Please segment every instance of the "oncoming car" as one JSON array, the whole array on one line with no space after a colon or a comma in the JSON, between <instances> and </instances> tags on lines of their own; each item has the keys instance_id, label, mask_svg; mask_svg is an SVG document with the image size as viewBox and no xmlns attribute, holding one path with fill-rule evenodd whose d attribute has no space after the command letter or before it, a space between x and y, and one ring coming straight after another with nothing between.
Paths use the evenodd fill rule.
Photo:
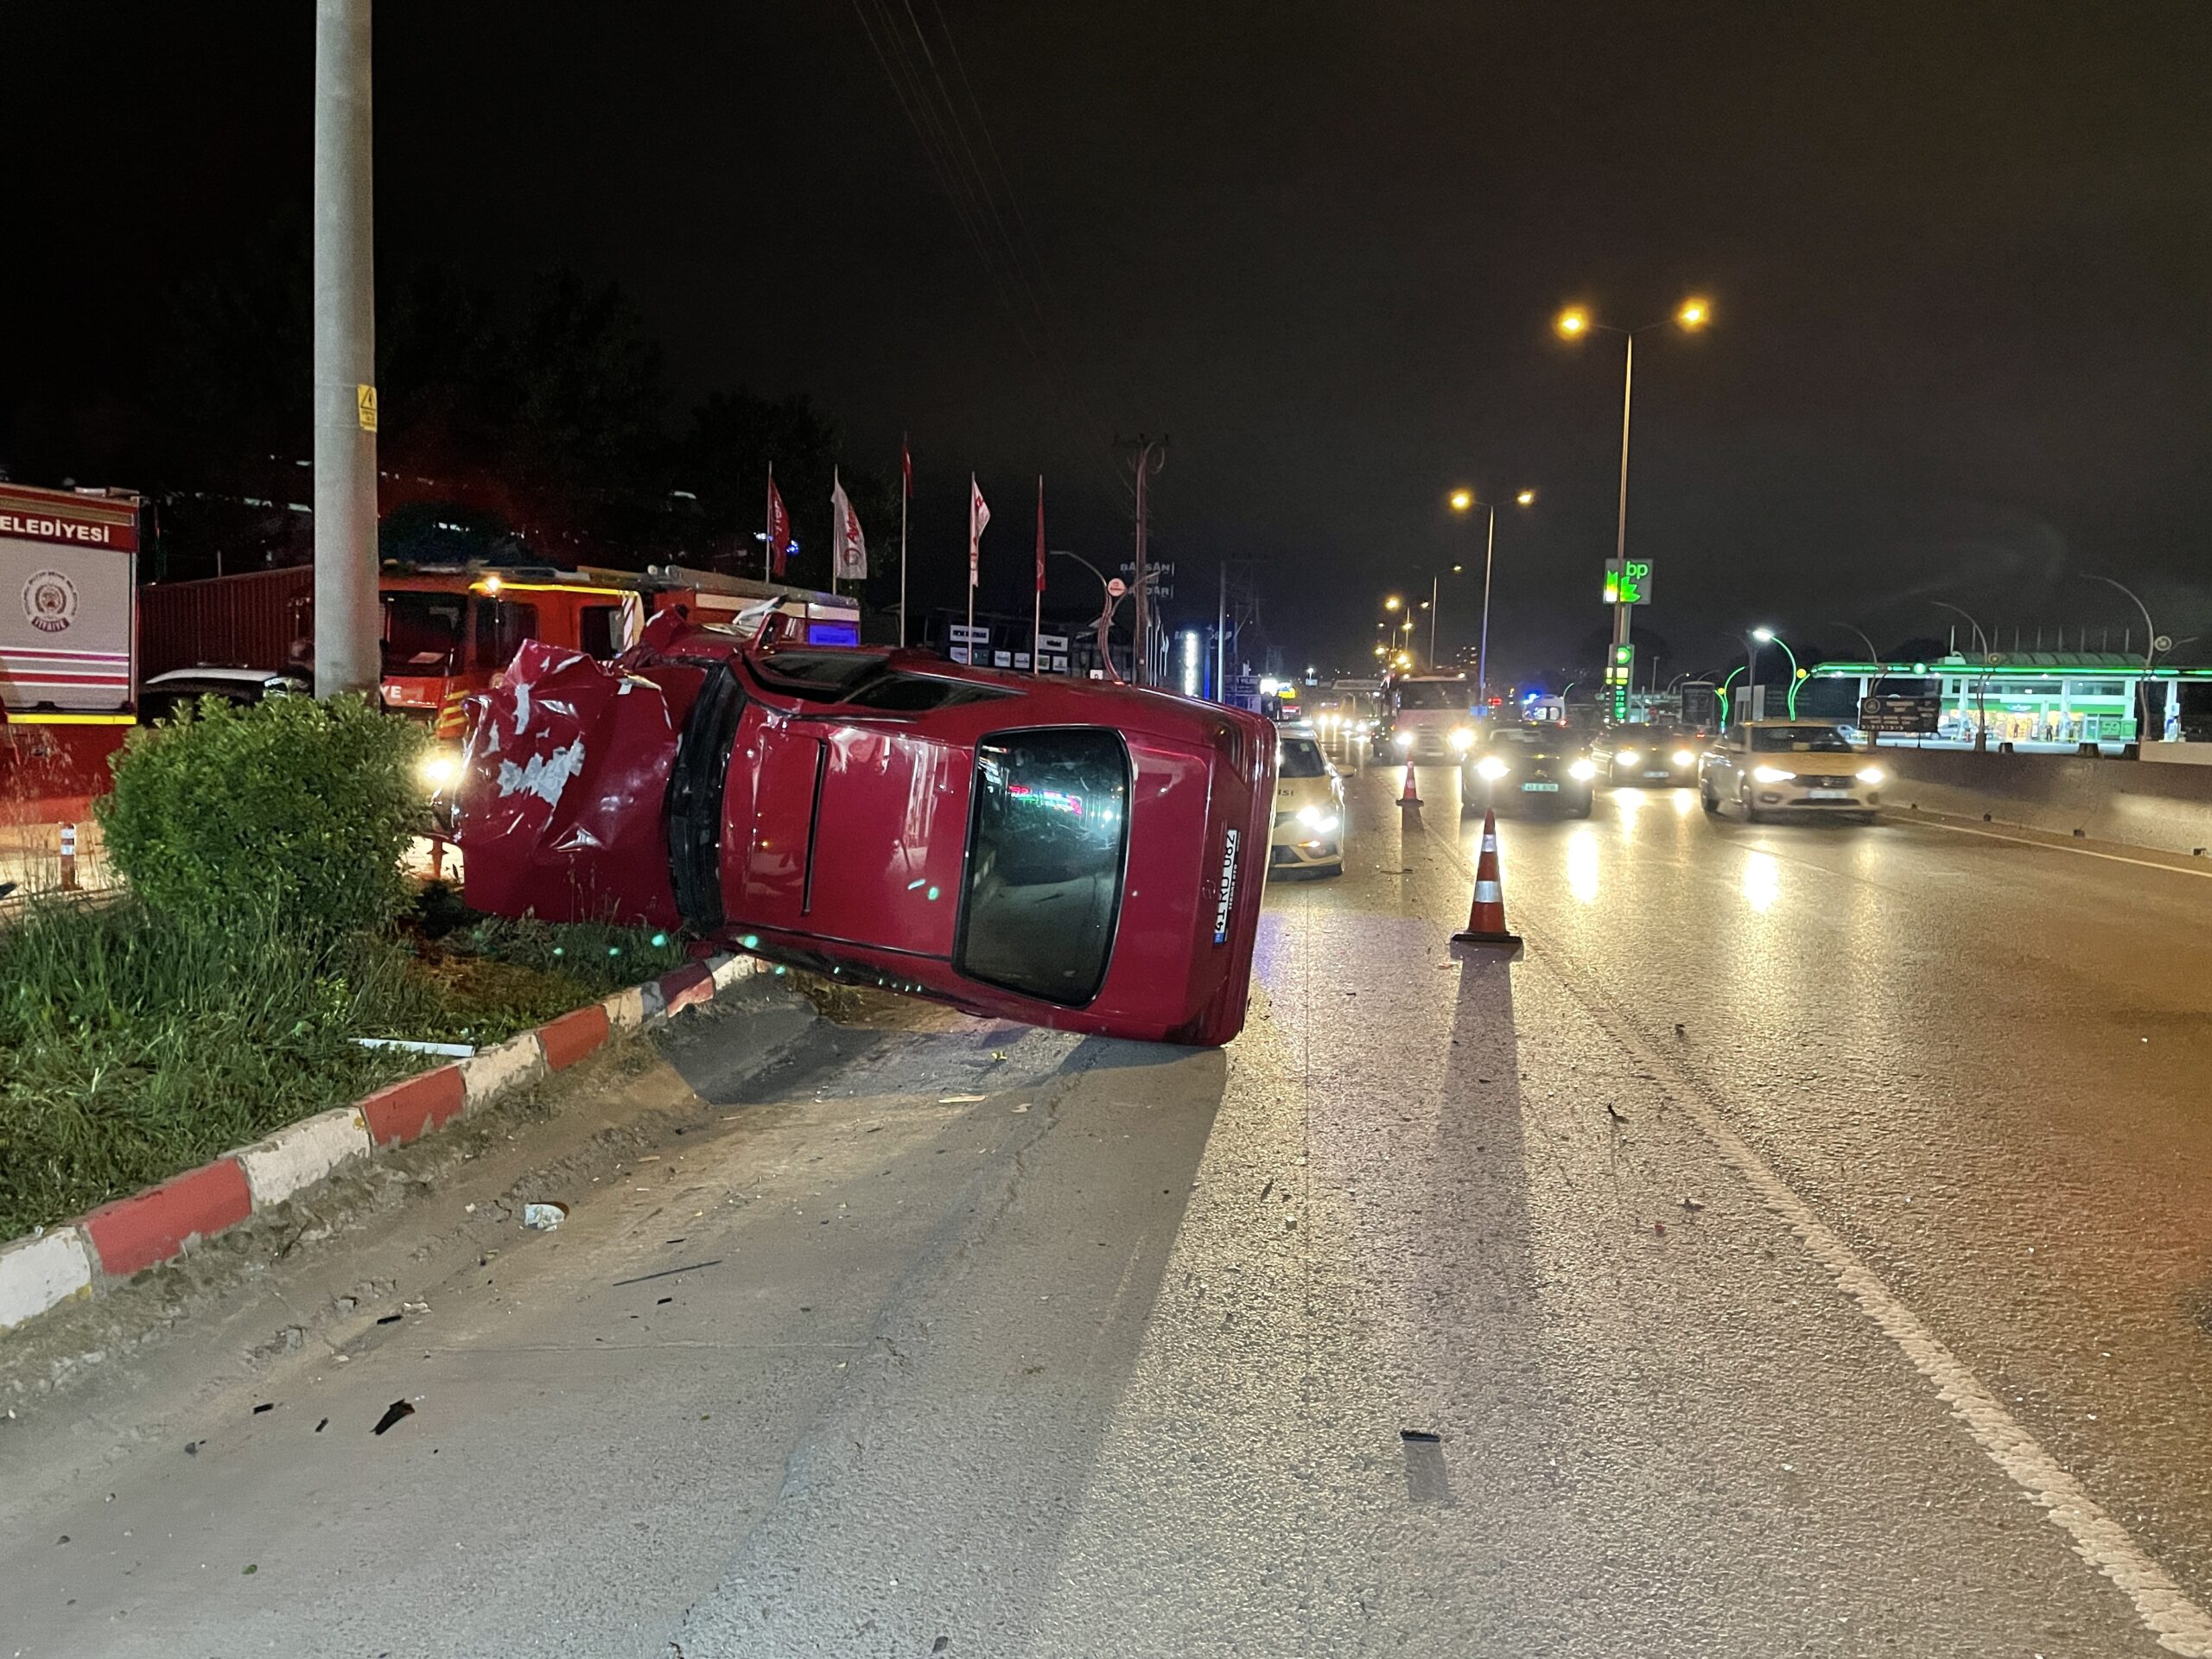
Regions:
<instances>
[{"instance_id":1,"label":"oncoming car","mask_svg":"<svg viewBox=\"0 0 2212 1659\"><path fill-rule=\"evenodd\" d=\"M701 939L848 981L938 998L973 1013L1071 1030L1211 1046L1229 1041L1243 1022L1274 789L1276 731L1255 715L1135 688L960 667L927 652L791 644L778 617L751 638L665 611L613 665L540 641L525 642L497 685L473 698L456 802L467 903L496 914L683 927Z\"/></svg>"},{"instance_id":2,"label":"oncoming car","mask_svg":"<svg viewBox=\"0 0 2212 1659\"><path fill-rule=\"evenodd\" d=\"M1279 741L1274 822L1270 850L1270 869L1278 872L1302 871L1319 874L1342 874L1344 865L1342 840L1344 809L1342 780L1324 753L1313 734L1287 729Z\"/></svg>"},{"instance_id":3,"label":"oncoming car","mask_svg":"<svg viewBox=\"0 0 2212 1659\"><path fill-rule=\"evenodd\" d=\"M1689 785L1697 780L1702 742L1695 737L1661 723L1624 722L1610 728L1591 752L1603 780L1615 785Z\"/></svg>"},{"instance_id":4,"label":"oncoming car","mask_svg":"<svg viewBox=\"0 0 2212 1659\"><path fill-rule=\"evenodd\" d=\"M1461 798L1463 817L1484 810L1548 807L1574 817L1587 817L1592 811L1597 767L1569 730L1554 723L1499 727L1491 733L1486 745L1468 753L1461 764Z\"/></svg>"},{"instance_id":5,"label":"oncoming car","mask_svg":"<svg viewBox=\"0 0 2212 1659\"><path fill-rule=\"evenodd\" d=\"M1841 728L1829 722L1770 719L1734 725L1703 757L1700 779L1700 798L1707 813L1718 814L1727 802L1738 805L1750 823L1774 814L1842 814L1872 821L1879 804L1884 771L1859 752Z\"/></svg>"}]
</instances>

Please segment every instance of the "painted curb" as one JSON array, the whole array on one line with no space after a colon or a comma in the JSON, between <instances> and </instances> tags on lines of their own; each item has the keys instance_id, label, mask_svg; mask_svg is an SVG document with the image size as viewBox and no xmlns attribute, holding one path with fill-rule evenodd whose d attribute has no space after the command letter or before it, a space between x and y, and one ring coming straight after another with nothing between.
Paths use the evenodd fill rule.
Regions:
<instances>
[{"instance_id":1,"label":"painted curb","mask_svg":"<svg viewBox=\"0 0 2212 1659\"><path fill-rule=\"evenodd\" d=\"M375 1146L363 1108L355 1106L325 1112L286 1127L260 1142L239 1150L235 1155L245 1170L256 1211L270 1208L353 1160L368 1156Z\"/></svg>"},{"instance_id":2,"label":"painted curb","mask_svg":"<svg viewBox=\"0 0 2212 1659\"><path fill-rule=\"evenodd\" d=\"M536 1030L520 1035L461 1062L454 1068L463 1084L465 1110L474 1113L511 1091L533 1084L545 1075L544 1056Z\"/></svg>"},{"instance_id":3,"label":"painted curb","mask_svg":"<svg viewBox=\"0 0 2212 1659\"><path fill-rule=\"evenodd\" d=\"M378 1146L402 1146L433 1131L461 1115L467 1098L462 1076L458 1065L448 1065L390 1085L357 1103L372 1141Z\"/></svg>"},{"instance_id":4,"label":"painted curb","mask_svg":"<svg viewBox=\"0 0 2212 1659\"><path fill-rule=\"evenodd\" d=\"M173 1259L189 1248L284 1201L354 1160L418 1139L608 1046L616 1038L658 1025L686 1008L701 1006L767 968L751 957L717 955L594 1002L470 1058L404 1079L354 1103L289 1125L265 1139L96 1210L76 1222L0 1245L0 1336L73 1298L98 1294L107 1284Z\"/></svg>"},{"instance_id":5,"label":"painted curb","mask_svg":"<svg viewBox=\"0 0 2212 1659\"><path fill-rule=\"evenodd\" d=\"M104 1273L111 1278L125 1277L178 1255L194 1245L249 1218L254 1209L245 1172L234 1155L226 1154L213 1161L89 1213L81 1224Z\"/></svg>"},{"instance_id":6,"label":"painted curb","mask_svg":"<svg viewBox=\"0 0 2212 1659\"><path fill-rule=\"evenodd\" d=\"M537 1034L548 1070L557 1071L575 1065L604 1046L610 1036L610 1024L603 1007L596 1003L563 1016L539 1028Z\"/></svg>"},{"instance_id":7,"label":"painted curb","mask_svg":"<svg viewBox=\"0 0 2212 1659\"><path fill-rule=\"evenodd\" d=\"M66 1226L0 1247L0 1332L4 1332L64 1300L92 1294L94 1262L79 1228Z\"/></svg>"}]
</instances>

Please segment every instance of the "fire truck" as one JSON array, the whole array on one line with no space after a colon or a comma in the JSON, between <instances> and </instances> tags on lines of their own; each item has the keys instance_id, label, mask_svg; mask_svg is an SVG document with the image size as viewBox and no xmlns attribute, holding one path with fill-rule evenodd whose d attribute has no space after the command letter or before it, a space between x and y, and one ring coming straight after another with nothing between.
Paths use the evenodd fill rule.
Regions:
<instances>
[{"instance_id":1,"label":"fire truck","mask_svg":"<svg viewBox=\"0 0 2212 1659\"><path fill-rule=\"evenodd\" d=\"M381 580L381 697L388 709L429 723L439 747L423 763L424 783L442 792L458 778L467 697L490 689L528 639L609 662L637 643L649 618L678 608L695 624L720 625L750 636L771 613L785 617L789 636L825 645L858 645L861 613L854 599L676 566L650 567L646 572L478 564L440 569L387 564Z\"/></svg>"}]
</instances>

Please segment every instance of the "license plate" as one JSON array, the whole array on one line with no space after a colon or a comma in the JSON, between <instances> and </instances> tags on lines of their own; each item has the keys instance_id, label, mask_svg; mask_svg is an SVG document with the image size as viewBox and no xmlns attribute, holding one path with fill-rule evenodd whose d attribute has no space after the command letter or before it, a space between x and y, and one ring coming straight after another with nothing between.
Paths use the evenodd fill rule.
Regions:
<instances>
[{"instance_id":1,"label":"license plate","mask_svg":"<svg viewBox=\"0 0 2212 1659\"><path fill-rule=\"evenodd\" d=\"M1522 791L1529 792L1557 792L1560 787L1556 782L1525 782L1521 785Z\"/></svg>"},{"instance_id":2,"label":"license plate","mask_svg":"<svg viewBox=\"0 0 2212 1659\"><path fill-rule=\"evenodd\" d=\"M1670 775L1666 770L1647 770L1643 776L1647 779L1663 779Z\"/></svg>"},{"instance_id":3,"label":"license plate","mask_svg":"<svg viewBox=\"0 0 2212 1659\"><path fill-rule=\"evenodd\" d=\"M1815 800L1847 800L1852 798L1851 791L1838 789L1814 789L1808 791L1808 798Z\"/></svg>"}]
</instances>

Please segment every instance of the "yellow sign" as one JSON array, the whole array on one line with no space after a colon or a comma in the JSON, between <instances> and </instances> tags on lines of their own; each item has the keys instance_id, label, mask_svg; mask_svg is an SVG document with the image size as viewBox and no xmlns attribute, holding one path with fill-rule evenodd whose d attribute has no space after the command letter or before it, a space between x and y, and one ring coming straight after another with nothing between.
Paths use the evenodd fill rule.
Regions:
<instances>
[{"instance_id":1,"label":"yellow sign","mask_svg":"<svg viewBox=\"0 0 2212 1659\"><path fill-rule=\"evenodd\" d=\"M360 429L372 434L378 431L378 399L376 388L372 385L357 384L357 414Z\"/></svg>"}]
</instances>

